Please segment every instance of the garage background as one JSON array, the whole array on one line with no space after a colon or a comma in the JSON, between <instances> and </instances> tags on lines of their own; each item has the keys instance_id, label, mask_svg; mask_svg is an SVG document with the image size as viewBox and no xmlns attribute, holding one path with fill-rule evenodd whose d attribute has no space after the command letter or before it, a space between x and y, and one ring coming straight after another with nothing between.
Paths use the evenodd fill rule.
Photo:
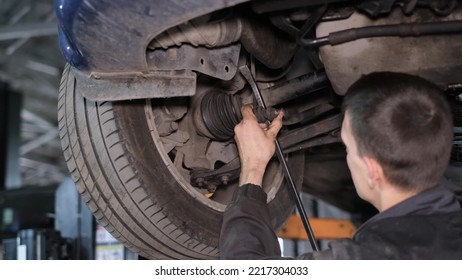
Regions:
<instances>
[{"instance_id":1,"label":"garage background","mask_svg":"<svg viewBox=\"0 0 462 280\"><path fill-rule=\"evenodd\" d=\"M128 251L103 228L97 224L78 194L72 181L69 177L62 153L58 135L57 118L57 103L59 83L65 62L60 52L57 37L57 23L52 0L2 0L0 7L0 240L0 259L135 259L139 257Z\"/></svg>"}]
</instances>

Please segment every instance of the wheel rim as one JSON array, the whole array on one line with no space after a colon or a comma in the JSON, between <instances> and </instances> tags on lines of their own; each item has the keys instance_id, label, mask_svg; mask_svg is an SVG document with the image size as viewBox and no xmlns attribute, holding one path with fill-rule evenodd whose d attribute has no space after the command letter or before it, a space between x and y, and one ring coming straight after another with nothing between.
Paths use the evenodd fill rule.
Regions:
<instances>
[{"instance_id":1,"label":"wheel rim","mask_svg":"<svg viewBox=\"0 0 462 280\"><path fill-rule=\"evenodd\" d=\"M194 187L190 182L190 178L191 164L212 169L219 165L228 163L230 160L238 156L237 150L233 141L223 142L218 142L206 137L197 135L194 126L192 124L195 98L191 97L189 100L186 98L174 105L165 105L162 99L157 105L157 100L147 100L144 108L148 125L152 139L162 158L163 162L179 184L183 190L187 192L190 196L200 202L204 205L220 212L224 211L228 202L231 200L233 192L237 188L238 184L237 180L230 182L225 186L219 186L216 192L212 194L205 189ZM282 184L283 180L283 174L276 160L272 160L269 164L263 182L263 187L268 196L268 203L274 199ZM198 142L186 145L183 141ZM201 147L203 150L205 145L205 150L199 151Z\"/></svg>"}]
</instances>

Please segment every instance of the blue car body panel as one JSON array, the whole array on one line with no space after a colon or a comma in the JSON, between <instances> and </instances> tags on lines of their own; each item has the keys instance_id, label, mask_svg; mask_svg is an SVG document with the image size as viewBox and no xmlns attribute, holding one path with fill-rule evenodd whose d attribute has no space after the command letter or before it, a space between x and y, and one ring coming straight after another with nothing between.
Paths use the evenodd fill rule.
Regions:
<instances>
[{"instance_id":1,"label":"blue car body panel","mask_svg":"<svg viewBox=\"0 0 462 280\"><path fill-rule=\"evenodd\" d=\"M68 63L75 67L80 68L85 68L87 64L83 56L77 47L75 43L75 37L72 32L73 22L78 10L82 3L82 0L67 1L63 0L54 0L54 6L58 20L58 35L60 48L63 55Z\"/></svg>"},{"instance_id":2,"label":"blue car body panel","mask_svg":"<svg viewBox=\"0 0 462 280\"><path fill-rule=\"evenodd\" d=\"M93 73L117 74L122 73L146 73L148 69L146 58L146 50L149 43L156 35L169 28L196 17L207 14L220 9L236 5L250 0L139 0L135 1L119 0L55 0L55 8L59 24L59 39L62 52L67 62L77 69L88 74Z\"/></svg>"}]
</instances>

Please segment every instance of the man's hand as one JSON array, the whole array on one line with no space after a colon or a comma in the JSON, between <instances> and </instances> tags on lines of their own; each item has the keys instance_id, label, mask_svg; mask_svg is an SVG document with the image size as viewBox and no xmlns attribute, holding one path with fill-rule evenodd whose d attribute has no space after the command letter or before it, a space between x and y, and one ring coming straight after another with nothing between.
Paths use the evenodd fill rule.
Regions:
<instances>
[{"instance_id":1,"label":"man's hand","mask_svg":"<svg viewBox=\"0 0 462 280\"><path fill-rule=\"evenodd\" d=\"M282 126L282 120L283 114L281 110L278 115L268 127L266 124L259 124L252 110L252 106L250 104L243 106L241 110L243 118L241 122L235 126L234 130L235 134L235 138L239 152L241 167L239 186L249 183L261 186L266 167L275 152L275 139Z\"/></svg>"}]
</instances>

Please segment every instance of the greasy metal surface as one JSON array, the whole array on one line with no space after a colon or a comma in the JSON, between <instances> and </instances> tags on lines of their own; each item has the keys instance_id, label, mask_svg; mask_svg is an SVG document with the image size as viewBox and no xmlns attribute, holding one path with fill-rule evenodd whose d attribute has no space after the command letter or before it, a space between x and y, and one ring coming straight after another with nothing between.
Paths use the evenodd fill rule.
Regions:
<instances>
[{"instance_id":1,"label":"greasy metal surface","mask_svg":"<svg viewBox=\"0 0 462 280\"><path fill-rule=\"evenodd\" d=\"M261 93L265 100L268 107L269 107L300 97L304 95L309 94L314 91L319 90L328 86L328 80L326 75L324 71L318 71L297 77L293 79L280 83L268 88L262 90Z\"/></svg>"},{"instance_id":2,"label":"greasy metal surface","mask_svg":"<svg viewBox=\"0 0 462 280\"><path fill-rule=\"evenodd\" d=\"M338 133L333 132L328 134L310 139L291 146L289 147L284 147L283 149L285 153L288 153L304 151L310 148L317 147L329 144L338 143L342 143L342 141Z\"/></svg>"},{"instance_id":3,"label":"greasy metal surface","mask_svg":"<svg viewBox=\"0 0 462 280\"><path fill-rule=\"evenodd\" d=\"M242 29L242 21L238 18L230 18L225 16L225 20L215 20L211 22L207 22L208 16L198 18L188 22L186 22L178 26L172 27L153 39L149 46L150 49L156 49L161 48L166 49L170 47L179 46L185 43L189 44L195 47L202 46L210 48L229 45L238 41L241 35Z\"/></svg>"},{"instance_id":4,"label":"greasy metal surface","mask_svg":"<svg viewBox=\"0 0 462 280\"><path fill-rule=\"evenodd\" d=\"M293 146L298 144L304 140L308 140L317 136L325 134L337 129L341 127L343 117L340 114L310 125L293 130L284 135L280 136L279 140L283 149Z\"/></svg>"},{"instance_id":5,"label":"greasy metal surface","mask_svg":"<svg viewBox=\"0 0 462 280\"><path fill-rule=\"evenodd\" d=\"M373 26L369 26L338 31L330 33L327 36L310 40L301 40L302 45L309 48L318 47L329 44L333 46L365 38L386 37L411 37L438 36L450 34L462 34L462 21L458 20L454 21L440 22L408 23L390 24Z\"/></svg>"},{"instance_id":6,"label":"greasy metal surface","mask_svg":"<svg viewBox=\"0 0 462 280\"><path fill-rule=\"evenodd\" d=\"M196 73L188 70L168 71L153 71L148 74L137 76L118 76L104 77L97 74L90 78L86 74L74 69L75 76L77 81L78 87L84 97L90 100L95 101L138 99L161 97L191 96L195 94L196 80Z\"/></svg>"},{"instance_id":7,"label":"greasy metal surface","mask_svg":"<svg viewBox=\"0 0 462 280\"><path fill-rule=\"evenodd\" d=\"M234 181L239 178L240 168L240 163L239 158L235 158L235 159L231 161L224 166L218 169L214 170L191 170L191 185L201 188L205 188L211 185L215 187L222 185L226 185L230 182Z\"/></svg>"},{"instance_id":8,"label":"greasy metal surface","mask_svg":"<svg viewBox=\"0 0 462 280\"><path fill-rule=\"evenodd\" d=\"M320 55L325 67L328 76L336 93L343 95L352 83L364 74L377 71L386 71L403 72L420 76L429 80L444 88L448 84L460 82L460 74L462 70L462 62L454 57L462 57L462 35L442 35L440 36L408 37L404 38L395 37L362 39L335 46L324 46L320 48ZM438 18L430 11L421 11L410 16L404 16L398 8L389 17L373 20L356 12L347 20L321 23L316 29L317 37L322 37L332 32L346 29L373 25L394 24L402 22L429 22L439 20L462 20L462 9L458 10L446 18Z\"/></svg>"},{"instance_id":9,"label":"greasy metal surface","mask_svg":"<svg viewBox=\"0 0 462 280\"><path fill-rule=\"evenodd\" d=\"M264 13L287 9L293 9L308 6L314 6L332 3L350 1L348 0L290 0L271 0L267 1L257 1L253 3L253 9L258 13Z\"/></svg>"},{"instance_id":10,"label":"greasy metal surface","mask_svg":"<svg viewBox=\"0 0 462 280\"><path fill-rule=\"evenodd\" d=\"M194 70L213 77L224 80L229 80L233 78L237 71L237 66L240 50L240 44L235 44L224 47L210 49L203 47L194 47L186 44L179 47L173 47L166 50L160 49L148 52L148 67L152 70Z\"/></svg>"}]
</instances>

